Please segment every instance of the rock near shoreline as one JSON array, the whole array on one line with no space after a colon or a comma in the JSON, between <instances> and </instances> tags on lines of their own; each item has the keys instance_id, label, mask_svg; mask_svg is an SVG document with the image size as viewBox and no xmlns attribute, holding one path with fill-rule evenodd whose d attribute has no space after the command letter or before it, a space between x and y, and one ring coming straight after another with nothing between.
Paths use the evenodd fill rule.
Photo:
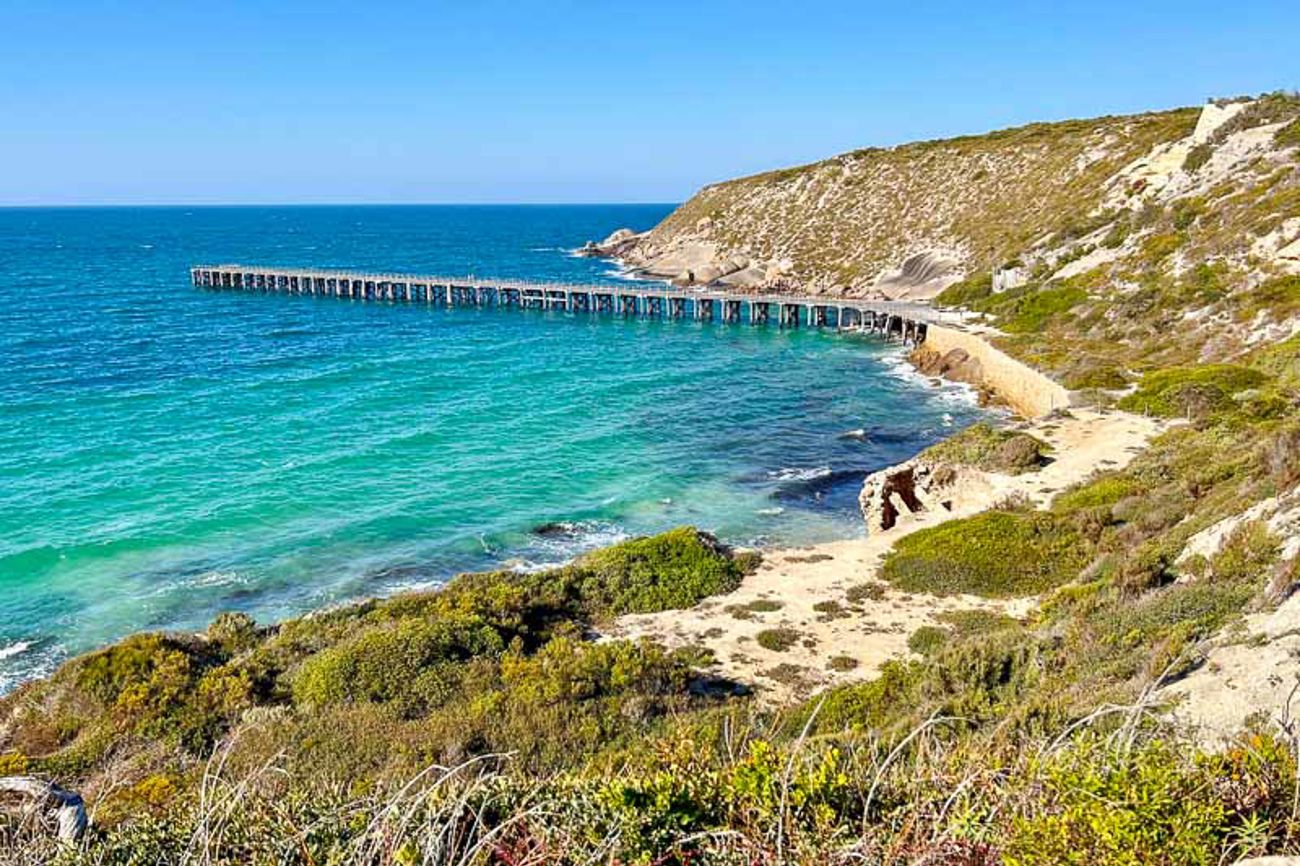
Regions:
<instances>
[{"instance_id":1,"label":"rock near shoreline","mask_svg":"<svg viewBox=\"0 0 1300 866\"><path fill-rule=\"evenodd\" d=\"M859 498L859 505L870 533L892 530L902 518L922 512L952 509L952 494L959 479L960 470L945 464L935 464L920 458L915 458L868 475L864 482Z\"/></svg>"}]
</instances>

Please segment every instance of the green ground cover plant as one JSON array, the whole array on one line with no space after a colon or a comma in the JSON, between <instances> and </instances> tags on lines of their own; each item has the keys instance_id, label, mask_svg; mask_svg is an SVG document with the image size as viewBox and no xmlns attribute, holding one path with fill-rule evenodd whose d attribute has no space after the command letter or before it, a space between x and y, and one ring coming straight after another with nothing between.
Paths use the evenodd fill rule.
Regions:
<instances>
[{"instance_id":1,"label":"green ground cover plant","mask_svg":"<svg viewBox=\"0 0 1300 866\"><path fill-rule=\"evenodd\" d=\"M969 466L986 471L1017 474L1039 468L1049 456L1050 446L1027 433L999 428L987 422L979 422L927 449L921 455L922 459L933 462Z\"/></svg>"},{"instance_id":2,"label":"green ground cover plant","mask_svg":"<svg viewBox=\"0 0 1300 866\"><path fill-rule=\"evenodd\" d=\"M1047 514L990 511L962 520L955 520L902 537L883 563L882 575L895 586L906 591L942 594L969 593L993 597L1007 597L1036 594L1072 579L1086 562L1090 547L1071 524Z\"/></svg>"}]
</instances>

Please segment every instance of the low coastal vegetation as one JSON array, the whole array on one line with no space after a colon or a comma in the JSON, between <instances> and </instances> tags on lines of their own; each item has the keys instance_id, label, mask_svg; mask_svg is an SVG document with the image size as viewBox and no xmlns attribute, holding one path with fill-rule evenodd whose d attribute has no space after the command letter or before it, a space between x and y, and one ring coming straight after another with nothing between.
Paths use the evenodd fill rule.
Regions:
<instances>
[{"instance_id":1,"label":"low coastal vegetation","mask_svg":"<svg viewBox=\"0 0 1300 866\"><path fill-rule=\"evenodd\" d=\"M979 422L927 449L921 455L922 459L933 463L973 467L985 471L1015 474L1039 468L1048 458L1049 447L1042 441L1026 433L998 428L987 422Z\"/></svg>"}]
</instances>

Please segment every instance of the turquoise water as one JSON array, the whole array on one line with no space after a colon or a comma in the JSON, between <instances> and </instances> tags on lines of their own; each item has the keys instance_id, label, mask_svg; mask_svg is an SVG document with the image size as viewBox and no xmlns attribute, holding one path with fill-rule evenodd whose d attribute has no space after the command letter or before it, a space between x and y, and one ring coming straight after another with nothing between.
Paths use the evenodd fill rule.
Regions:
<instances>
[{"instance_id":1,"label":"turquoise water","mask_svg":"<svg viewBox=\"0 0 1300 866\"><path fill-rule=\"evenodd\" d=\"M897 351L865 337L702 324L632 321L531 311L479 311L200 290L187 284L190 263L225 261L608 281L610 264L573 257L566 251L621 226L650 227L668 206L584 207L376 207L0 210L0 349L6 361L0 384L0 691L49 668L65 656L142 629L201 627L221 610L238 608L265 622L342 600L437 584L456 571L497 566L535 567L626 536L691 522L739 543L802 543L860 533L855 501L862 473L908 456L978 413L962 390L931 385L905 371ZM564 522L563 532L535 533L545 522Z\"/></svg>"}]
</instances>

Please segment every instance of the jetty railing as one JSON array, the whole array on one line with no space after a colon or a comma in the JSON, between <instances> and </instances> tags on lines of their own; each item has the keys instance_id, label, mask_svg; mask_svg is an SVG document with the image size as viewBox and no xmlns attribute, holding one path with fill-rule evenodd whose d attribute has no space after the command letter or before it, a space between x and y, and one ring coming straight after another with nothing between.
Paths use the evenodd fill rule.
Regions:
<instances>
[{"instance_id":1,"label":"jetty railing","mask_svg":"<svg viewBox=\"0 0 1300 866\"><path fill-rule=\"evenodd\" d=\"M435 304L450 307L489 307L554 310L579 313L670 319L692 319L725 323L774 324L784 328L807 327L865 331L914 345L924 340L928 324L937 323L944 314L926 305L913 302L822 296L744 292L717 288L677 288L666 285L549 283L518 280L223 264L192 266L190 276L195 287L345 298L360 300Z\"/></svg>"}]
</instances>

